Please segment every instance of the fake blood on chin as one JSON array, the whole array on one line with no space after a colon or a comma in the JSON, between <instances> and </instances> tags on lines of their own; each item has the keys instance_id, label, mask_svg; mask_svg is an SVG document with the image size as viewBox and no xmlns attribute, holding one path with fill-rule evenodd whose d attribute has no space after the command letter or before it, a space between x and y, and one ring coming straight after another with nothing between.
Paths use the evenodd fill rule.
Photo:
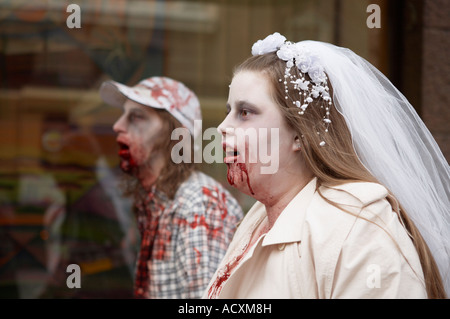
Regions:
<instances>
[{"instance_id":1,"label":"fake blood on chin","mask_svg":"<svg viewBox=\"0 0 450 319\"><path fill-rule=\"evenodd\" d=\"M244 180L244 174L246 177L246 182L249 190L252 195L254 195L255 194L250 184L249 175L246 164L244 163L226 163L227 167L227 180L229 184L233 186L237 182L236 178L240 178L240 181L243 182Z\"/></svg>"},{"instance_id":2,"label":"fake blood on chin","mask_svg":"<svg viewBox=\"0 0 450 319\"><path fill-rule=\"evenodd\" d=\"M224 162L227 166L227 180L230 185L233 186L238 182L244 182L244 176L245 175L247 185L251 195L255 194L250 184L249 173L244 159L245 155L241 155L236 146L224 144L223 142L222 147L226 154ZM246 152L243 154L249 154L249 150L248 145L245 145Z\"/></svg>"}]
</instances>

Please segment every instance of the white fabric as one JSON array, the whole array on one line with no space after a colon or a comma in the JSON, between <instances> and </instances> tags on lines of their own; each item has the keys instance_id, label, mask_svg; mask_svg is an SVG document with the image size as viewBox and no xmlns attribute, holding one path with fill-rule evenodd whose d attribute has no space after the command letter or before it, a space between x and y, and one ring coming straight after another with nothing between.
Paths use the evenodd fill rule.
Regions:
<instances>
[{"instance_id":1,"label":"white fabric","mask_svg":"<svg viewBox=\"0 0 450 319\"><path fill-rule=\"evenodd\" d=\"M437 263L444 281L447 294L450 294L450 167L429 131L412 106L385 76L368 62L348 49L316 41L302 41L301 43L320 57L321 62L334 90L333 101L337 108L343 115L351 131L355 149L361 161L372 174L394 194L420 231L428 245Z\"/></svg>"},{"instance_id":2,"label":"white fabric","mask_svg":"<svg viewBox=\"0 0 450 319\"><path fill-rule=\"evenodd\" d=\"M217 298L396 298L427 298L419 257L408 235L386 199L388 192L382 185L371 183L351 183L332 188L320 187L321 193L329 199L342 204L351 205L346 207L351 213L345 212L330 204L322 198L316 190L316 178L302 189L283 211L272 228L266 235L262 235L246 254L222 286ZM266 217L265 206L258 201L248 213L239 227L223 261L213 278L204 297L210 297L209 292L214 290L217 276L227 271L227 264L243 251L253 232Z\"/></svg>"}]
</instances>

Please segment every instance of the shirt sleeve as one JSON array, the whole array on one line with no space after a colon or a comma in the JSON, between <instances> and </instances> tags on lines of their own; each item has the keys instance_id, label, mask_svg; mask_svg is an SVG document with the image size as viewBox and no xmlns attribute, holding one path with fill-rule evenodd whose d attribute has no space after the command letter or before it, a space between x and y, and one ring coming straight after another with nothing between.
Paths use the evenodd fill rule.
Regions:
<instances>
[{"instance_id":1,"label":"shirt sleeve","mask_svg":"<svg viewBox=\"0 0 450 319\"><path fill-rule=\"evenodd\" d=\"M380 200L363 209L344 242L334 272L331 298L426 298L426 293L423 281L423 275L417 253L407 233L396 214L386 200Z\"/></svg>"},{"instance_id":2,"label":"shirt sleeve","mask_svg":"<svg viewBox=\"0 0 450 319\"><path fill-rule=\"evenodd\" d=\"M183 289L181 298L201 298L226 251L234 233L238 218L241 211L239 205L225 192L220 190L216 187L207 187L203 186L189 197L188 204L183 206L180 213L186 221L182 223L179 232L177 250L177 260L181 285Z\"/></svg>"}]
</instances>

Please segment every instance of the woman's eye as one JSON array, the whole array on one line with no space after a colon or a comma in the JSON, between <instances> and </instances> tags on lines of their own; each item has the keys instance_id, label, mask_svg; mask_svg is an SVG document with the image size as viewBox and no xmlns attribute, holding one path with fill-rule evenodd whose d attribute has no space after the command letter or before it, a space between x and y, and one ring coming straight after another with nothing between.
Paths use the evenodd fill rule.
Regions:
<instances>
[{"instance_id":1,"label":"woman's eye","mask_svg":"<svg viewBox=\"0 0 450 319\"><path fill-rule=\"evenodd\" d=\"M242 109L240 112L240 116L241 118L245 118L249 116L251 113L250 111L246 109Z\"/></svg>"},{"instance_id":2,"label":"woman's eye","mask_svg":"<svg viewBox=\"0 0 450 319\"><path fill-rule=\"evenodd\" d=\"M226 111L225 112L227 117L230 113L233 113L233 116L240 119L246 119L253 114L256 114L256 112L251 110L252 109L244 108L237 108L234 110L231 108L227 107Z\"/></svg>"}]
</instances>

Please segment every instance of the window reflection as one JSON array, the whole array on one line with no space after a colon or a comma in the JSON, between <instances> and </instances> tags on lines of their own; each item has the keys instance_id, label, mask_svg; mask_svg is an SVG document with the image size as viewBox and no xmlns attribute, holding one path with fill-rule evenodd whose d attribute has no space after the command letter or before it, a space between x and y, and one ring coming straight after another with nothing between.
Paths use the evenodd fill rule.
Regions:
<instances>
[{"instance_id":1,"label":"window reflection","mask_svg":"<svg viewBox=\"0 0 450 319\"><path fill-rule=\"evenodd\" d=\"M202 104L203 128L216 127L223 119L229 83L234 65L248 56L251 43L277 30L291 39L314 39L331 42L348 41L358 53L369 58L384 50L382 37L372 38L364 26L366 15L365 1L292 0L240 1L134 1L116 0L76 1L81 10L81 28L67 28L66 20L71 13L65 11L72 1L0 1L0 214L0 298L132 298L132 292L137 236L129 199L121 196L116 144L112 125L121 112L103 104L98 95L99 84L108 79L133 84L140 79L156 75L165 75L183 82L197 93ZM82 268L81 289L69 289L66 284L68 264L77 264ZM203 170L226 185L225 168L218 164L204 165ZM229 188L246 211L253 203L251 199ZM381 43L375 51L373 43Z\"/></svg>"}]
</instances>

